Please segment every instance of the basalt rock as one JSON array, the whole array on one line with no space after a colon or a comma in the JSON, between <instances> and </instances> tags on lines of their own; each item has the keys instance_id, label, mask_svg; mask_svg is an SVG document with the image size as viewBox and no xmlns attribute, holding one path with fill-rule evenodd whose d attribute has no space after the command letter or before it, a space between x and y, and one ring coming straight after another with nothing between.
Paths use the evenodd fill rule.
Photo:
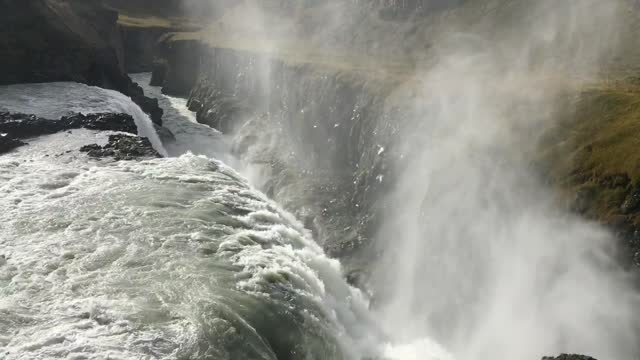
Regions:
<instances>
[{"instance_id":1,"label":"basalt rock","mask_svg":"<svg viewBox=\"0 0 640 360\"><path fill-rule=\"evenodd\" d=\"M2 154L10 151L21 146L26 145L25 143L15 138L10 136L7 134L0 134L0 154Z\"/></svg>"},{"instance_id":2,"label":"basalt rock","mask_svg":"<svg viewBox=\"0 0 640 360\"><path fill-rule=\"evenodd\" d=\"M119 131L136 134L137 130L134 119L129 114L121 114L103 113L83 115L79 114L63 117L59 120L51 120L37 117L33 115L14 113L0 113L0 133L8 134L7 136L11 138L20 139L50 134L73 129L84 128L92 130L107 131Z\"/></svg>"},{"instance_id":3,"label":"basalt rock","mask_svg":"<svg viewBox=\"0 0 640 360\"><path fill-rule=\"evenodd\" d=\"M162 156L153 148L151 143L146 137L131 136L123 134L117 134L115 135L110 135L106 146L100 146L95 144L84 146L80 149L81 152L85 152L90 156L96 158L102 158L111 157L117 160L133 160L149 158L158 158Z\"/></svg>"},{"instance_id":4,"label":"basalt rock","mask_svg":"<svg viewBox=\"0 0 640 360\"><path fill-rule=\"evenodd\" d=\"M124 64L125 70L129 73L133 73L148 72L152 71L154 60L154 48L159 38L164 34L172 30L164 27L148 27L126 26L121 26L121 31L124 50Z\"/></svg>"},{"instance_id":5,"label":"basalt rock","mask_svg":"<svg viewBox=\"0 0 640 360\"><path fill-rule=\"evenodd\" d=\"M152 74L150 82L150 86L163 86L165 79L168 67L168 63L163 60L155 60L152 65Z\"/></svg>"},{"instance_id":6,"label":"basalt rock","mask_svg":"<svg viewBox=\"0 0 640 360\"><path fill-rule=\"evenodd\" d=\"M199 41L191 40L186 40L174 41L169 35L160 40L158 47L158 54L165 62L154 69L154 78L152 83L156 85L163 84L162 93L175 96L188 96L197 81L200 74L202 54L205 50Z\"/></svg>"}]
</instances>

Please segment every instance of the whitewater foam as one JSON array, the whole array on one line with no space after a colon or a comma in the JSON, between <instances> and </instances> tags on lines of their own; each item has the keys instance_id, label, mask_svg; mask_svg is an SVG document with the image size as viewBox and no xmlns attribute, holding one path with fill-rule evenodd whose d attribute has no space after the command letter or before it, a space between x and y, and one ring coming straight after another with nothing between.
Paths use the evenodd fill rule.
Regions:
<instances>
[{"instance_id":1,"label":"whitewater foam","mask_svg":"<svg viewBox=\"0 0 640 360\"><path fill-rule=\"evenodd\" d=\"M345 282L339 261L328 258L299 221L249 185L248 181L220 161L190 152L224 156L225 144L206 149L207 142L221 139L219 133L195 122L183 99L165 97L164 105L175 107L164 123L175 133L176 142L168 145L169 158L140 161L117 161L91 158L77 150L82 146L95 143L105 145L110 133L82 129L29 139L29 144L0 157L0 327L0 348L5 359L61 358L78 359L184 358L257 359L272 360L293 354L298 358L344 360L368 358L450 360L439 346L427 340L399 346L388 345L368 311L368 298ZM77 84L57 83L1 87L0 108L56 118L71 112L128 112L144 123L150 122L119 94Z\"/></svg>"}]
</instances>

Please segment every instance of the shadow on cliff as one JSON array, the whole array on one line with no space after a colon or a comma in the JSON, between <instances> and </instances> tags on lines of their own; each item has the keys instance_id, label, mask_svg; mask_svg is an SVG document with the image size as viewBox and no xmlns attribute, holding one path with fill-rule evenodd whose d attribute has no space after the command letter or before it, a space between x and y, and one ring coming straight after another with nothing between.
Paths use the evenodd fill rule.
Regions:
<instances>
[{"instance_id":1,"label":"shadow on cliff","mask_svg":"<svg viewBox=\"0 0 640 360\"><path fill-rule=\"evenodd\" d=\"M71 81L116 90L132 98L152 119L157 124L161 124L162 111L155 100L145 97L142 89L127 76L124 68L122 44L118 24L118 12L90 3L79 5L74 2L59 0L42 0L24 1L2 0L0 6L3 10L0 14L0 85L65 81Z\"/></svg>"}]
</instances>

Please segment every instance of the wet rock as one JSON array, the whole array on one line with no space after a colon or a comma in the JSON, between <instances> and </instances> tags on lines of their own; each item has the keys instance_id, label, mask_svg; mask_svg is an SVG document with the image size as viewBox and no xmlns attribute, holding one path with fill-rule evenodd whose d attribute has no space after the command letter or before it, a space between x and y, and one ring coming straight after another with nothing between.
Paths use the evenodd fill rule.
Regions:
<instances>
[{"instance_id":1,"label":"wet rock","mask_svg":"<svg viewBox=\"0 0 640 360\"><path fill-rule=\"evenodd\" d=\"M72 116L64 117L60 120L67 129L80 128L84 128L92 130L107 131L118 131L136 134L137 132L137 127L133 118L129 114L98 113L96 114L87 114L89 115L77 114Z\"/></svg>"},{"instance_id":2,"label":"wet rock","mask_svg":"<svg viewBox=\"0 0 640 360\"><path fill-rule=\"evenodd\" d=\"M59 120L51 120L25 114L0 112L0 133L5 133L8 137L16 139L26 138L56 133L73 129L84 128L92 130L107 131L120 131L135 134L137 133L137 127L133 118L127 114L100 113L87 115L79 114L63 117Z\"/></svg>"},{"instance_id":3,"label":"wet rock","mask_svg":"<svg viewBox=\"0 0 640 360\"><path fill-rule=\"evenodd\" d=\"M589 356L572 354L562 354L556 357L543 357L542 360L596 360L596 359Z\"/></svg>"},{"instance_id":4,"label":"wet rock","mask_svg":"<svg viewBox=\"0 0 640 360\"><path fill-rule=\"evenodd\" d=\"M7 134L0 134L0 154L2 154L10 151L21 146L23 146L27 144L15 138L10 136Z\"/></svg>"},{"instance_id":5,"label":"wet rock","mask_svg":"<svg viewBox=\"0 0 640 360\"><path fill-rule=\"evenodd\" d=\"M90 156L96 158L102 158L111 157L117 160L132 160L150 158L158 158L162 156L153 148L151 143L146 137L131 136L123 134L117 134L115 135L110 135L106 146L102 146L95 144L84 146L80 149L81 152L85 152Z\"/></svg>"},{"instance_id":6,"label":"wet rock","mask_svg":"<svg viewBox=\"0 0 640 360\"><path fill-rule=\"evenodd\" d=\"M635 212L640 210L640 187L636 187L626 198L622 205L620 209L623 214L627 215Z\"/></svg>"}]
</instances>

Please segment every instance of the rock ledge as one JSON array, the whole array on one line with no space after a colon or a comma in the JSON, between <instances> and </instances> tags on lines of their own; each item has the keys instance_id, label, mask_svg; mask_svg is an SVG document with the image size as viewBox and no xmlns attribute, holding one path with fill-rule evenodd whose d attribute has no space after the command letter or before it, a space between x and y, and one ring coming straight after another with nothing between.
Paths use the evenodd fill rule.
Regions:
<instances>
[{"instance_id":1,"label":"rock ledge","mask_svg":"<svg viewBox=\"0 0 640 360\"><path fill-rule=\"evenodd\" d=\"M79 150L82 152L86 152L90 157L99 158L111 157L117 160L133 160L149 158L160 158L161 156L152 146L151 142L147 138L122 134L117 134L115 135L110 135L107 145L101 146L94 144L84 146Z\"/></svg>"}]
</instances>

